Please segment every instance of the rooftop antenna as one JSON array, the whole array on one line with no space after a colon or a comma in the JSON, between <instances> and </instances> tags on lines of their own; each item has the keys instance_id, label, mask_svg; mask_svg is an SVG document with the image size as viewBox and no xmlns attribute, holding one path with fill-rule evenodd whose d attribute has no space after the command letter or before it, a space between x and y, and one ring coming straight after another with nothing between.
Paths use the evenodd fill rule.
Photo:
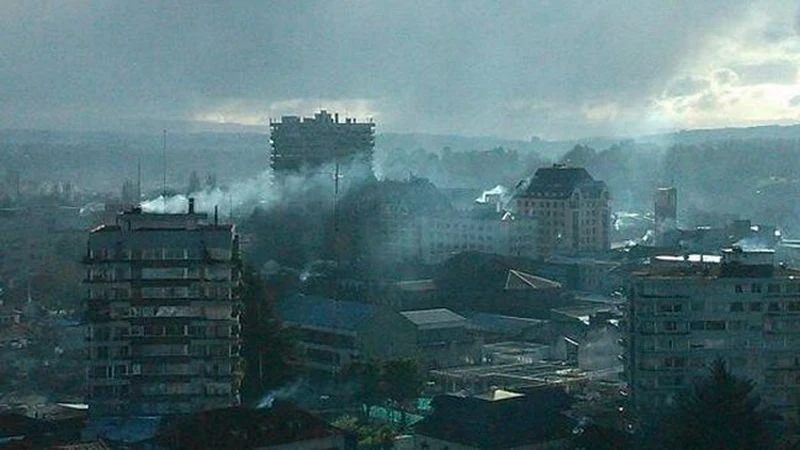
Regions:
<instances>
[{"instance_id":1,"label":"rooftop antenna","mask_svg":"<svg viewBox=\"0 0 800 450\"><path fill-rule=\"evenodd\" d=\"M162 143L163 165L163 185L162 195L164 207L164 211L166 214L167 192L166 184L167 172L167 161L166 150L167 130L165 129L163 130Z\"/></svg>"},{"instance_id":2,"label":"rooftop antenna","mask_svg":"<svg viewBox=\"0 0 800 450\"><path fill-rule=\"evenodd\" d=\"M137 174L136 197L136 206L140 206L139 205L141 201L141 157L140 157L138 158L137 159Z\"/></svg>"}]
</instances>

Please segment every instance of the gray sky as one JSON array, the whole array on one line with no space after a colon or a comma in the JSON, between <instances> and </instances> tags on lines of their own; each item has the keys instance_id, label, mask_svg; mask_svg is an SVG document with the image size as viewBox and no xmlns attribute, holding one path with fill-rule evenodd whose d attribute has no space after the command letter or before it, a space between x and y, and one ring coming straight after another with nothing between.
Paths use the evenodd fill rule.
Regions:
<instances>
[{"instance_id":1,"label":"gray sky","mask_svg":"<svg viewBox=\"0 0 800 450\"><path fill-rule=\"evenodd\" d=\"M628 135L672 129L799 122L800 86L796 79L800 53L796 1L723 0L447 1L252 1L230 2L174 1L72 1L5 0L0 7L0 128L115 129L154 127L179 120L260 125L284 113L309 115L320 107L378 121L378 131L450 133L525 138L563 138L611 134Z\"/></svg>"}]
</instances>

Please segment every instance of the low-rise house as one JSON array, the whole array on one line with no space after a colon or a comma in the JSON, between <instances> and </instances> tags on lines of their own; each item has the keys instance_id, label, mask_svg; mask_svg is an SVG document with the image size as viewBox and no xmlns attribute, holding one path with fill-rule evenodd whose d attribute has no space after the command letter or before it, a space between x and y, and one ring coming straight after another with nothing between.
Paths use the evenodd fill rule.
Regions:
<instances>
[{"instance_id":1,"label":"low-rise house","mask_svg":"<svg viewBox=\"0 0 800 450\"><path fill-rule=\"evenodd\" d=\"M33 333L30 326L23 324L14 324L0 329L0 348L20 349L29 345L31 341L31 336Z\"/></svg>"},{"instance_id":2,"label":"low-rise house","mask_svg":"<svg viewBox=\"0 0 800 450\"><path fill-rule=\"evenodd\" d=\"M561 388L550 386L543 386L525 394L496 389L486 394L473 396L447 395L435 397L432 403L433 412L415 427L415 448L430 450L459 449L570 449L573 421L560 413L569 407L571 399Z\"/></svg>"},{"instance_id":3,"label":"low-rise house","mask_svg":"<svg viewBox=\"0 0 800 450\"><path fill-rule=\"evenodd\" d=\"M30 415L15 413L0 414L0 448L19 448L26 449L51 448L57 445L81 441L81 431L86 423L86 410L78 411L67 408L62 408L56 405L48 405L45 409L50 412L34 418Z\"/></svg>"},{"instance_id":4,"label":"low-rise house","mask_svg":"<svg viewBox=\"0 0 800 450\"><path fill-rule=\"evenodd\" d=\"M436 283L440 290L440 297L444 306L458 312L474 311L497 314L514 315L544 319L548 319L551 308L570 304L572 298L559 283L529 272L524 267L524 261L472 252L464 253L450 259L439 268L436 279Z\"/></svg>"},{"instance_id":5,"label":"low-rise house","mask_svg":"<svg viewBox=\"0 0 800 450\"><path fill-rule=\"evenodd\" d=\"M11 326L16 324L20 324L21 320L22 312L19 308L4 304L2 300L0 300L0 329ZM0 288L0 294L2 294L2 288Z\"/></svg>"},{"instance_id":6,"label":"low-rise house","mask_svg":"<svg viewBox=\"0 0 800 450\"><path fill-rule=\"evenodd\" d=\"M406 358L414 358L416 354L416 329L413 323L405 317L387 306L347 301L340 301L319 297L303 295L295 295L284 299L278 304L277 313L286 326L297 328L299 336L298 350L299 366L313 374L331 376L339 373L341 369L354 362L381 361Z\"/></svg>"},{"instance_id":7,"label":"low-rise house","mask_svg":"<svg viewBox=\"0 0 800 450\"><path fill-rule=\"evenodd\" d=\"M416 330L416 345L417 353L416 357L422 369L433 369L466 365L479 363L481 356L481 343L479 337L470 329L468 320L446 308L430 309L400 312L403 316L413 323Z\"/></svg>"},{"instance_id":8,"label":"low-rise house","mask_svg":"<svg viewBox=\"0 0 800 450\"><path fill-rule=\"evenodd\" d=\"M202 449L257 449L268 450L273 449L288 450L333 449L347 450L356 448L356 439L346 432L335 427L318 417L285 401L277 400L272 404L260 409L234 407L203 411L164 424L156 437L150 440L151 448L191 450Z\"/></svg>"}]
</instances>

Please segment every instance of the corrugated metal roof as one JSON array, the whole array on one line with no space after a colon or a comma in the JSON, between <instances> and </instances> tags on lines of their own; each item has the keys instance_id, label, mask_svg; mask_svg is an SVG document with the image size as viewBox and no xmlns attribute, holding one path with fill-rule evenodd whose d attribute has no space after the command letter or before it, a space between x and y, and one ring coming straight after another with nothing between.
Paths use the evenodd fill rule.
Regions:
<instances>
[{"instance_id":1,"label":"corrugated metal roof","mask_svg":"<svg viewBox=\"0 0 800 450\"><path fill-rule=\"evenodd\" d=\"M430 327L465 323L466 319L450 310L445 308L437 308L433 309L406 311L400 313L408 319L418 327Z\"/></svg>"},{"instance_id":2,"label":"corrugated metal roof","mask_svg":"<svg viewBox=\"0 0 800 450\"><path fill-rule=\"evenodd\" d=\"M326 328L334 328L354 331L358 329L378 312L379 308L375 305L365 303L346 301L341 301L320 297L298 294L287 298L278 303L277 312L280 318L284 321L307 326Z\"/></svg>"}]
</instances>

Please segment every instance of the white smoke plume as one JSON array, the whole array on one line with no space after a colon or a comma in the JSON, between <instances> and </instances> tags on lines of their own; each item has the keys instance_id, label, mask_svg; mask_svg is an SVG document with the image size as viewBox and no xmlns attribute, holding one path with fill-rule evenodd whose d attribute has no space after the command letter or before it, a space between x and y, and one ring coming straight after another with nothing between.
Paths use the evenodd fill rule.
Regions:
<instances>
[{"instance_id":1,"label":"white smoke plume","mask_svg":"<svg viewBox=\"0 0 800 450\"><path fill-rule=\"evenodd\" d=\"M263 396L256 406L257 409L267 409L271 408L275 400L281 399L294 398L300 391L303 386L303 382L299 380L289 385L269 392Z\"/></svg>"},{"instance_id":2,"label":"white smoke plume","mask_svg":"<svg viewBox=\"0 0 800 450\"><path fill-rule=\"evenodd\" d=\"M165 198L161 195L153 199L142 202L141 206L143 211L155 213L185 213L188 209L189 198L195 198L195 210L199 212L213 212L216 205L220 211L227 212L235 211L246 205L270 203L275 200L279 189L272 183L269 171L265 171L256 177L248 180L235 182L226 188L217 187L212 189L204 189L187 195L179 194Z\"/></svg>"},{"instance_id":3,"label":"white smoke plume","mask_svg":"<svg viewBox=\"0 0 800 450\"><path fill-rule=\"evenodd\" d=\"M336 168L334 164L328 164L312 169L305 170L299 173L281 177L280 181L274 178L270 169L251 179L235 182L226 187L200 190L187 195L180 194L166 197L162 195L142 202L140 206L144 212L177 214L188 212L189 197L195 199L195 212L213 212L216 206L221 215L229 215L249 209L248 214L255 207L268 208L285 199L298 198L313 189L322 190L329 190L333 199ZM351 167L343 164L339 169L339 180L345 185Z\"/></svg>"}]
</instances>

